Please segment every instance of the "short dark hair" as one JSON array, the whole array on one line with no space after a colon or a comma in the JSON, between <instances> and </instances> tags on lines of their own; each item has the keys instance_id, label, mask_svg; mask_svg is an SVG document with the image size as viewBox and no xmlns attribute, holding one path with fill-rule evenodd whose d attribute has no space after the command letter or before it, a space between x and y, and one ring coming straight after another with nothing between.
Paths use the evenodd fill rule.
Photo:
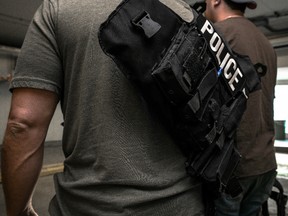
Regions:
<instances>
[{"instance_id":1,"label":"short dark hair","mask_svg":"<svg viewBox=\"0 0 288 216\"><path fill-rule=\"evenodd\" d=\"M224 0L229 7L233 10L239 10L243 13L245 12L246 8L247 4L246 6L246 3L241 4L233 2L229 0Z\"/></svg>"}]
</instances>

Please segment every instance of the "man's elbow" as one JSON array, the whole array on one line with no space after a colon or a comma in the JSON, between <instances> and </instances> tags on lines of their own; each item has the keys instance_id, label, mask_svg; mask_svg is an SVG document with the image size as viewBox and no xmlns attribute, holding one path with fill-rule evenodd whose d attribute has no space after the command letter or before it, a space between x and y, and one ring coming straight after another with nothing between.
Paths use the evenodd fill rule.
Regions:
<instances>
[{"instance_id":1,"label":"man's elbow","mask_svg":"<svg viewBox=\"0 0 288 216\"><path fill-rule=\"evenodd\" d=\"M39 116L33 116L33 113L23 109L19 109L15 110L11 110L8 119L6 129L5 136L13 140L19 140L24 139L34 134L44 130L48 126L44 126L41 122L41 117Z\"/></svg>"},{"instance_id":2,"label":"man's elbow","mask_svg":"<svg viewBox=\"0 0 288 216\"><path fill-rule=\"evenodd\" d=\"M30 126L31 125L27 123L20 120L11 120L9 119L7 123L6 132L5 134L14 139L16 139L20 137L18 136L22 136L29 131Z\"/></svg>"}]
</instances>

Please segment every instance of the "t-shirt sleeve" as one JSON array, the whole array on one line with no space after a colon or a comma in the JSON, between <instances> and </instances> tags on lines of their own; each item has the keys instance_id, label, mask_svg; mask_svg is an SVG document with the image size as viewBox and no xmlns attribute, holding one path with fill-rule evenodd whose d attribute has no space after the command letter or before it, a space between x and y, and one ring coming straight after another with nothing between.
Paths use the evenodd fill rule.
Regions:
<instances>
[{"instance_id":1,"label":"t-shirt sleeve","mask_svg":"<svg viewBox=\"0 0 288 216\"><path fill-rule=\"evenodd\" d=\"M18 57L16 67L10 87L10 91L16 88L34 88L46 90L54 92L60 96L62 91L63 73L61 63L61 56L57 44L57 3L50 0L44 0L43 2L36 12L31 22L24 40L20 53Z\"/></svg>"}]
</instances>

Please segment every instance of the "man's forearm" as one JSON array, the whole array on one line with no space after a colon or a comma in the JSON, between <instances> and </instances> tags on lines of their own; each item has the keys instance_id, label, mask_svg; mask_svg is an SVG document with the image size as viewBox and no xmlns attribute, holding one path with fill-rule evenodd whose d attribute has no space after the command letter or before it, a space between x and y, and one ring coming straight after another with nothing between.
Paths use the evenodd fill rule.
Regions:
<instances>
[{"instance_id":1,"label":"man's forearm","mask_svg":"<svg viewBox=\"0 0 288 216\"><path fill-rule=\"evenodd\" d=\"M11 216L18 215L35 215L28 211L33 211L31 203L32 194L41 169L43 157L43 136L39 136L39 129L30 127L24 124L10 122L7 127L2 148L2 174L3 186L6 202L7 215Z\"/></svg>"},{"instance_id":2,"label":"man's forearm","mask_svg":"<svg viewBox=\"0 0 288 216\"><path fill-rule=\"evenodd\" d=\"M2 174L3 186L8 216L21 215L37 215L33 210L31 202L32 194L42 166L44 146L44 142L48 129L51 120L59 99L55 93L43 90L28 88L17 88L13 90L10 112L2 148Z\"/></svg>"}]
</instances>

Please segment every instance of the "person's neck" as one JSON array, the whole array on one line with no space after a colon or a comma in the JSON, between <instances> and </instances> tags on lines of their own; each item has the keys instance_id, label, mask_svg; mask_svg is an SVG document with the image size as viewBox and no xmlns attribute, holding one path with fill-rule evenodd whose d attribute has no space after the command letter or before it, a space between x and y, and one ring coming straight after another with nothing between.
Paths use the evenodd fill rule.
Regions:
<instances>
[{"instance_id":1,"label":"person's neck","mask_svg":"<svg viewBox=\"0 0 288 216\"><path fill-rule=\"evenodd\" d=\"M223 20L230 19L230 18L243 17L243 15L239 15L233 14L235 15L229 15L223 18Z\"/></svg>"},{"instance_id":2,"label":"person's neck","mask_svg":"<svg viewBox=\"0 0 288 216\"><path fill-rule=\"evenodd\" d=\"M218 21L222 21L228 19L238 17L244 17L244 14L239 11L230 11L228 12L218 13L221 14L218 18Z\"/></svg>"}]
</instances>

